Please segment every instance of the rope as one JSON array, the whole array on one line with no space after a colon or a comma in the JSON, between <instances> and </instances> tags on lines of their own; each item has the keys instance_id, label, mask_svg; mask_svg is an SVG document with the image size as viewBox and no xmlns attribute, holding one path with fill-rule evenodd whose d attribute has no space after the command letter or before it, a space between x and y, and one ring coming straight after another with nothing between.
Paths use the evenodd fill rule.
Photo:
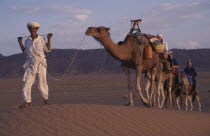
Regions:
<instances>
[{"instance_id":1,"label":"rope","mask_svg":"<svg viewBox=\"0 0 210 136\"><path fill-rule=\"evenodd\" d=\"M86 36L86 34L81 41L81 42L75 54L72 59L72 60L65 72L62 76L61 78L56 78L52 77L47 71L47 74L51 79L56 80L63 80L63 79L66 75L68 71L72 65L79 51Z\"/></svg>"},{"instance_id":2,"label":"rope","mask_svg":"<svg viewBox=\"0 0 210 136\"><path fill-rule=\"evenodd\" d=\"M21 37L24 38L31 37L29 36L23 36L25 37ZM41 36L47 36L47 34L43 34L45 35L38 35Z\"/></svg>"}]
</instances>

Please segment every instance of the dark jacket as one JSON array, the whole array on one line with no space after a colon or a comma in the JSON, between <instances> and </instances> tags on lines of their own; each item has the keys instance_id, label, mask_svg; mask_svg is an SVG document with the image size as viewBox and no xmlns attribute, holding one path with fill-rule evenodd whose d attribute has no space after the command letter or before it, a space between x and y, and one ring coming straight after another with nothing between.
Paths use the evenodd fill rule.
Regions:
<instances>
[{"instance_id":1,"label":"dark jacket","mask_svg":"<svg viewBox=\"0 0 210 136\"><path fill-rule=\"evenodd\" d=\"M188 68L190 67L186 67L184 70L184 73L185 71L186 75L189 75L193 77L194 78L198 77L197 76L197 73L194 67Z\"/></svg>"},{"instance_id":2,"label":"dark jacket","mask_svg":"<svg viewBox=\"0 0 210 136\"><path fill-rule=\"evenodd\" d=\"M172 67L175 66L179 66L179 65L176 59L174 58L169 57L168 60L170 63L171 68Z\"/></svg>"}]
</instances>

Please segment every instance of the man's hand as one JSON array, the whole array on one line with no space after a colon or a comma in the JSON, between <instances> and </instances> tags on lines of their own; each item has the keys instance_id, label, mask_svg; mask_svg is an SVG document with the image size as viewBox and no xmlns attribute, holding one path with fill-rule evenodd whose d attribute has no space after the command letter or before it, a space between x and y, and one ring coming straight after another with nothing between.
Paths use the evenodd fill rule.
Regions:
<instances>
[{"instance_id":1,"label":"man's hand","mask_svg":"<svg viewBox=\"0 0 210 136\"><path fill-rule=\"evenodd\" d=\"M53 35L54 34L50 33L47 35L48 40L46 45L49 51L51 50L51 39Z\"/></svg>"},{"instance_id":2,"label":"man's hand","mask_svg":"<svg viewBox=\"0 0 210 136\"><path fill-rule=\"evenodd\" d=\"M18 37L18 42L22 51L23 53L25 49L25 47L23 45L22 40L23 38L22 37Z\"/></svg>"},{"instance_id":3,"label":"man's hand","mask_svg":"<svg viewBox=\"0 0 210 136\"><path fill-rule=\"evenodd\" d=\"M49 33L47 36L48 39L51 39L53 35L52 33Z\"/></svg>"},{"instance_id":4,"label":"man's hand","mask_svg":"<svg viewBox=\"0 0 210 136\"><path fill-rule=\"evenodd\" d=\"M23 44L22 41L22 37L18 37L18 42L21 46Z\"/></svg>"}]
</instances>

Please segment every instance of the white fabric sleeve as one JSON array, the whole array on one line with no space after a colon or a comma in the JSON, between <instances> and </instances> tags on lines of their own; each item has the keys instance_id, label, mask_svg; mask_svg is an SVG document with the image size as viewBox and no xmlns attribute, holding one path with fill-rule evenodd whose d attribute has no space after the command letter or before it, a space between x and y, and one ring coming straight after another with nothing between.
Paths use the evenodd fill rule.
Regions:
<instances>
[{"instance_id":1,"label":"white fabric sleeve","mask_svg":"<svg viewBox=\"0 0 210 136\"><path fill-rule=\"evenodd\" d=\"M167 42L164 42L165 49L168 51L168 46Z\"/></svg>"},{"instance_id":2,"label":"white fabric sleeve","mask_svg":"<svg viewBox=\"0 0 210 136\"><path fill-rule=\"evenodd\" d=\"M47 42L46 38L43 37L43 41L44 51L47 52L51 52L51 49L49 50L46 45L47 45Z\"/></svg>"}]
</instances>

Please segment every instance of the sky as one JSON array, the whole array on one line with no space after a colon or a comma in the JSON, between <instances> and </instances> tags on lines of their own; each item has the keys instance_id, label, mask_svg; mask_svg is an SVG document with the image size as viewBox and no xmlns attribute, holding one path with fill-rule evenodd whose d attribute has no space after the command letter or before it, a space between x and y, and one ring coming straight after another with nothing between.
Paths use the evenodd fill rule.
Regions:
<instances>
[{"instance_id":1,"label":"sky","mask_svg":"<svg viewBox=\"0 0 210 136\"><path fill-rule=\"evenodd\" d=\"M143 33L154 34L152 35L162 34L164 39L168 44L170 49L174 48L187 49L210 48L210 0L134 0L0 0L0 31L1 29L0 38L0 53L6 56L14 54L21 53L17 40L17 37L22 36L28 36L29 34L27 27L27 23L31 21L35 21L40 23L41 27L38 32L38 34L42 34L53 33L52 42L52 48L69 49L73 48L77 49L85 34L86 29L91 26L101 26L110 27L111 38L116 43L119 41L124 39L130 28L130 20L135 19L141 19L143 20L140 26ZM86 37L81 49L87 49L104 48L91 37Z\"/></svg>"}]
</instances>

